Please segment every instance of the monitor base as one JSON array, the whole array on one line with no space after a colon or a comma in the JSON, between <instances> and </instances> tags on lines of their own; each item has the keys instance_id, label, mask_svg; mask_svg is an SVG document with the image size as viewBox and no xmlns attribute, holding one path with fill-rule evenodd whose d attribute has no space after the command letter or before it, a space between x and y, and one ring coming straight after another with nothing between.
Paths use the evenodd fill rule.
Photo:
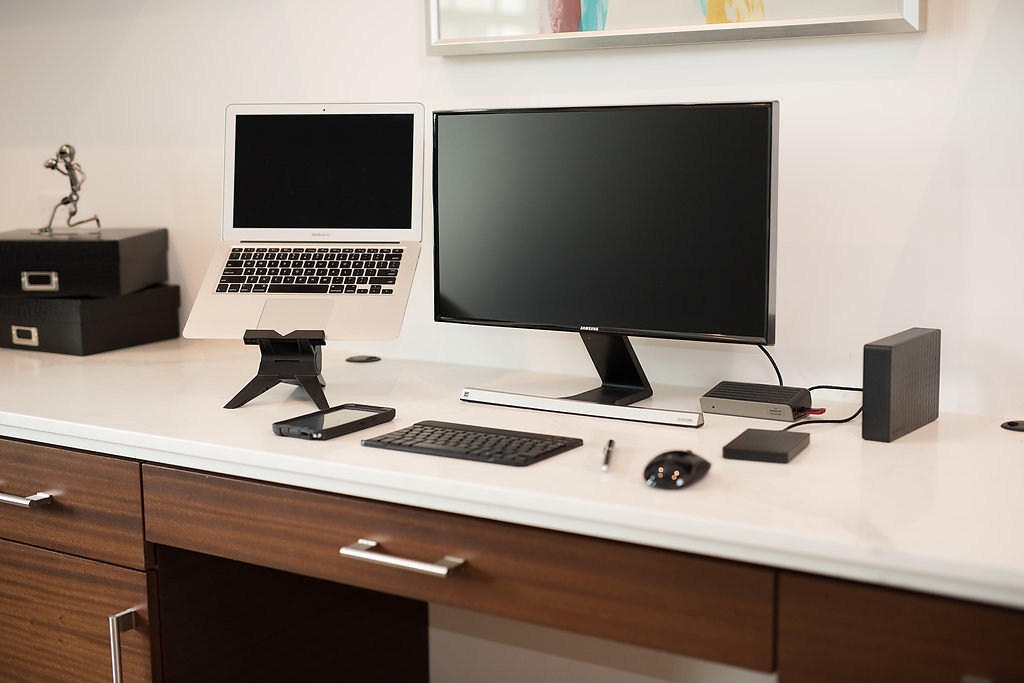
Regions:
<instances>
[{"instance_id":1,"label":"monitor base","mask_svg":"<svg viewBox=\"0 0 1024 683\"><path fill-rule=\"evenodd\" d=\"M703 414L699 411L684 411L590 402L577 400L570 398L554 398L475 388L464 388L459 396L463 401L554 412L676 426L696 428L704 425Z\"/></svg>"}]
</instances>

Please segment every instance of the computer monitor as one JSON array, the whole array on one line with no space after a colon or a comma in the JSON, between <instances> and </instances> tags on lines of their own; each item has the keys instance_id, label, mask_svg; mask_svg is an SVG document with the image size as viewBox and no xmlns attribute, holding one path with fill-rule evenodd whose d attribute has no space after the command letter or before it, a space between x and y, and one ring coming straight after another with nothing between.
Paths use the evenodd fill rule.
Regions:
<instances>
[{"instance_id":1,"label":"computer monitor","mask_svg":"<svg viewBox=\"0 0 1024 683\"><path fill-rule=\"evenodd\" d=\"M765 345L774 344L778 122L779 102L754 102L442 111L433 113L434 301L436 321L572 332L581 335L603 384L599 388L566 398L595 404L627 405L652 395L651 387L629 340L630 336Z\"/></svg>"}]
</instances>

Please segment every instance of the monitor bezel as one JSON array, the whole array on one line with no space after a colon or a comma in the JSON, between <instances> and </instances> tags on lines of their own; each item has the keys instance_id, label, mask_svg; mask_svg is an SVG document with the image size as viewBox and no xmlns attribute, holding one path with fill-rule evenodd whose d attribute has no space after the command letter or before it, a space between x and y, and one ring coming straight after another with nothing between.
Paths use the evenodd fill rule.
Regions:
<instances>
[{"instance_id":1,"label":"monitor bezel","mask_svg":"<svg viewBox=\"0 0 1024 683\"><path fill-rule=\"evenodd\" d=\"M778 233L777 227L779 146L779 102L775 100L757 101L649 104L581 105L548 107L498 108L479 108L436 110L432 112L432 153L433 255L433 286L434 320L438 322L508 328L574 332L584 335L601 334L631 337L761 345L773 345L775 341L775 327ZM753 336L725 333L707 333L671 330L659 330L605 326L582 326L520 321L495 320L440 314L441 289L440 274L440 235L438 189L438 117L453 116L570 111L615 110L702 107L707 106L768 106L771 120L770 163L770 179L767 236L766 298L762 325L763 335ZM692 296L701 296L701 291L694 291Z\"/></svg>"}]
</instances>

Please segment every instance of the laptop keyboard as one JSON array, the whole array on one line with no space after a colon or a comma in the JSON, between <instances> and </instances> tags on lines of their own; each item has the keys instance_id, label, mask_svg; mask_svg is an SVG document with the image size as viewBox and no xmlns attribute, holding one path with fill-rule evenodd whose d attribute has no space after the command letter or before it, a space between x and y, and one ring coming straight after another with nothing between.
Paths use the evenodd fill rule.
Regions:
<instances>
[{"instance_id":1,"label":"laptop keyboard","mask_svg":"<svg viewBox=\"0 0 1024 683\"><path fill-rule=\"evenodd\" d=\"M215 291L225 293L348 294L393 295L404 250L400 247L315 247L301 246L239 247L231 248Z\"/></svg>"}]
</instances>

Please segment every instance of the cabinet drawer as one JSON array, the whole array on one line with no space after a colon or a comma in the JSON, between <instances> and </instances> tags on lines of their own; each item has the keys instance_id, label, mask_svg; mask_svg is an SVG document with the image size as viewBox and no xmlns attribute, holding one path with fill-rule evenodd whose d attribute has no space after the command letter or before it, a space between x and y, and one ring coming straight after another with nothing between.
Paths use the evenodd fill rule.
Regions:
<instances>
[{"instance_id":1,"label":"cabinet drawer","mask_svg":"<svg viewBox=\"0 0 1024 683\"><path fill-rule=\"evenodd\" d=\"M782 572L779 581L779 683L898 681L902 683L1024 682L1024 612L956 600L832 579Z\"/></svg>"},{"instance_id":2,"label":"cabinet drawer","mask_svg":"<svg viewBox=\"0 0 1024 683\"><path fill-rule=\"evenodd\" d=\"M0 493L5 494L5 502L0 502L0 537L50 549L139 569L146 568L146 553L144 548L139 463L81 452L0 438ZM18 504L17 499L31 497L38 493L50 494L50 502L29 507Z\"/></svg>"},{"instance_id":3,"label":"cabinet drawer","mask_svg":"<svg viewBox=\"0 0 1024 683\"><path fill-rule=\"evenodd\" d=\"M142 466L146 514L146 536L149 541L394 594L764 671L773 669L774 570L662 550L380 502L146 465ZM465 559L465 564L441 578L340 555L339 549L367 538L380 544L374 552L430 564L448 555Z\"/></svg>"},{"instance_id":4,"label":"cabinet drawer","mask_svg":"<svg viewBox=\"0 0 1024 683\"><path fill-rule=\"evenodd\" d=\"M136 607L136 628L120 635L120 663L125 683L153 681L148 604L150 576L147 572L133 570L11 542L0 540L0 651L0 678L4 681L39 681L77 683L81 681L111 681L113 669L109 617Z\"/></svg>"}]
</instances>

